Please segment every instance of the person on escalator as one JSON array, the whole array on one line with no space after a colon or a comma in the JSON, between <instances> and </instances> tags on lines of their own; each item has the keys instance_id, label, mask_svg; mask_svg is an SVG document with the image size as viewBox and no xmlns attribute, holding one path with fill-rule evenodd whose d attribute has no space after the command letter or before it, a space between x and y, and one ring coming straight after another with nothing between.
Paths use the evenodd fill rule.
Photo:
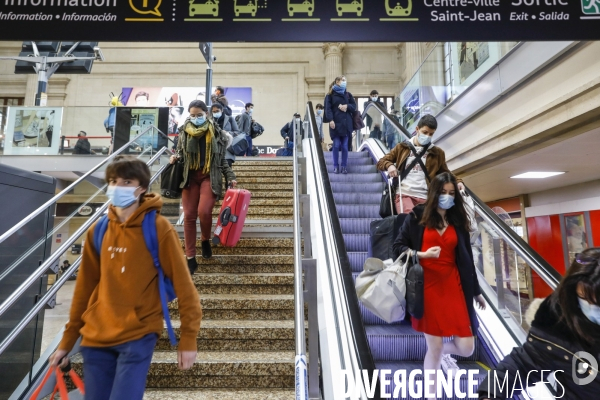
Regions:
<instances>
[{"instance_id":1,"label":"person on escalator","mask_svg":"<svg viewBox=\"0 0 600 400\"><path fill-rule=\"evenodd\" d=\"M160 211L163 203L159 195L147 193L151 177L150 168L136 157L119 155L106 167L105 176L108 187L106 194L110 201L107 227L102 239L95 238L97 222L88 230L69 316L60 344L49 360L51 367L68 365L67 356L81 336L81 350L85 383L85 400L123 399L142 400L148 372L157 340L163 331L163 311L158 281L159 275L151 254L146 245L142 226L147 214ZM187 270L178 234L166 218L157 213L155 223L160 265L166 277L170 279L176 292L181 320L180 338L177 355L179 369L186 370L192 367L197 357L197 337L202 315L199 295Z\"/></svg>"},{"instance_id":2,"label":"person on escalator","mask_svg":"<svg viewBox=\"0 0 600 400\"><path fill-rule=\"evenodd\" d=\"M344 174L348 173L347 166L349 147L351 144L353 129L353 120L352 115L356 110L356 103L351 93L346 91L347 81L345 76L339 76L330 84L329 91L325 98L325 119L329 121L330 135L333 142L333 151L334 173L337 174L340 172ZM339 163L339 155L340 149L342 154L341 167Z\"/></svg>"},{"instance_id":3,"label":"person on escalator","mask_svg":"<svg viewBox=\"0 0 600 400\"><path fill-rule=\"evenodd\" d=\"M600 379L597 362L600 358L600 247L586 249L577 254L558 287L551 295L542 301L535 313L529 310L528 314L535 314L527 339L523 345L512 350L510 354L501 361L489 376L498 378L486 379L479 386L479 399L503 399L512 398L511 391L518 374L521 382L530 386L541 381L541 371L545 369L544 382L549 380L548 372L555 371L555 397L571 400L584 400L598 398L600 391ZM496 386L508 376L509 384L503 388ZM596 364L589 357L596 358Z\"/></svg>"},{"instance_id":4,"label":"person on escalator","mask_svg":"<svg viewBox=\"0 0 600 400\"><path fill-rule=\"evenodd\" d=\"M283 156L293 156L294 136L294 123L301 123L301 115L298 113L294 113L293 120L285 124L280 131L281 136L284 140L284 152Z\"/></svg>"},{"instance_id":5,"label":"person on escalator","mask_svg":"<svg viewBox=\"0 0 600 400\"><path fill-rule=\"evenodd\" d=\"M426 202L416 206L405 220L400 232L393 245L394 260L406 251L415 252L424 271L424 312L420 319L412 318L412 328L424 333L427 346L427 350L424 362L424 370L434 370L439 374L440 365L446 373L449 370L457 371L458 367L451 354L467 357L473 354L478 322L474 307L474 300L482 310L486 307L478 282L473 260L468 229L469 225L462 198L458 193L458 185L455 177L448 171L434 177L430 185ZM452 341L444 343L443 337L453 337Z\"/></svg>"},{"instance_id":6,"label":"person on escalator","mask_svg":"<svg viewBox=\"0 0 600 400\"><path fill-rule=\"evenodd\" d=\"M432 138L437 128L437 120L432 115L424 115L418 123L416 135L411 139L397 145L377 163L377 169L381 171L387 171L391 178L400 178L400 190L395 197L395 205L397 213L410 213L415 206L426 203L429 184L438 174L450 171L446 164L444 150L432 144ZM458 179L458 189L464 190L463 180ZM421 154L420 161L416 158Z\"/></svg>"},{"instance_id":7,"label":"person on escalator","mask_svg":"<svg viewBox=\"0 0 600 400\"><path fill-rule=\"evenodd\" d=\"M228 182L234 187L238 184L235 175L225 158L227 139L218 125L208 118L208 109L205 103L199 100L193 100L188 107L189 116L179 129L179 139L176 155L171 156L170 161L173 165L177 159L182 159L184 164L183 180L181 184L182 192L182 203L184 215L184 232L185 250L190 274L194 273L198 266L196 258L197 219L200 218L202 257L207 259L212 257L211 237L212 217L212 211L217 198L223 194L223 174Z\"/></svg>"}]
</instances>

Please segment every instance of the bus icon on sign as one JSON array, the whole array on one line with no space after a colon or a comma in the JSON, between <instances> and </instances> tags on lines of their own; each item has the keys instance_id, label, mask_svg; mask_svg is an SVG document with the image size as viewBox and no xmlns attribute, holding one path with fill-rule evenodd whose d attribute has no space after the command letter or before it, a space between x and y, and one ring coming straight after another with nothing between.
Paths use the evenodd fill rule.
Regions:
<instances>
[{"instance_id":1,"label":"bus icon on sign","mask_svg":"<svg viewBox=\"0 0 600 400\"><path fill-rule=\"evenodd\" d=\"M582 12L587 15L600 15L600 0L581 0L582 8Z\"/></svg>"}]
</instances>

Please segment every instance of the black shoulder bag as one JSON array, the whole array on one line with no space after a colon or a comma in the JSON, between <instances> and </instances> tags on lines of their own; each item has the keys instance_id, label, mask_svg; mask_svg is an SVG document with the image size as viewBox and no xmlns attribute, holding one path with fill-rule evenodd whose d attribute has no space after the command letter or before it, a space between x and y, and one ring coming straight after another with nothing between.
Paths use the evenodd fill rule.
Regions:
<instances>
[{"instance_id":1,"label":"black shoulder bag","mask_svg":"<svg viewBox=\"0 0 600 400\"><path fill-rule=\"evenodd\" d=\"M406 299L408 312L416 319L422 319L424 312L424 273L423 268L418 261L417 254L415 250L410 258L406 278Z\"/></svg>"}]
</instances>

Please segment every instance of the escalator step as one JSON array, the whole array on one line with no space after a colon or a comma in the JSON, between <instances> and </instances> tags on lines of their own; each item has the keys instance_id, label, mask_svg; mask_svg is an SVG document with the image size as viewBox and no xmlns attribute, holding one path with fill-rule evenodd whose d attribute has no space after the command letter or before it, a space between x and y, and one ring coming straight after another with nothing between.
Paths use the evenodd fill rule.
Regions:
<instances>
[{"instance_id":1,"label":"escalator step","mask_svg":"<svg viewBox=\"0 0 600 400\"><path fill-rule=\"evenodd\" d=\"M362 152L349 152L348 155L348 159L367 158L371 160L373 160L372 159L369 152L365 151L360 151ZM330 152L325 152L323 153L325 157L326 160L331 159L333 159L333 152L328 151ZM340 155L340 160L341 158L341 153Z\"/></svg>"},{"instance_id":2,"label":"escalator step","mask_svg":"<svg viewBox=\"0 0 600 400\"><path fill-rule=\"evenodd\" d=\"M360 183L356 184L352 183L331 182L331 188L334 194L341 193L377 193L381 195L383 191L384 184L383 182L375 183Z\"/></svg>"},{"instance_id":3,"label":"escalator step","mask_svg":"<svg viewBox=\"0 0 600 400\"><path fill-rule=\"evenodd\" d=\"M340 223L343 234L368 234L370 229L370 223L374 220L371 218L340 218Z\"/></svg>"},{"instance_id":4,"label":"escalator step","mask_svg":"<svg viewBox=\"0 0 600 400\"><path fill-rule=\"evenodd\" d=\"M352 205L342 204L336 206L339 218L367 218L380 219L379 212L379 205Z\"/></svg>"},{"instance_id":5,"label":"escalator step","mask_svg":"<svg viewBox=\"0 0 600 400\"><path fill-rule=\"evenodd\" d=\"M334 193L334 199L336 204L363 204L374 205L379 204L381 200L382 194L378 192L376 193L364 193Z\"/></svg>"},{"instance_id":6,"label":"escalator step","mask_svg":"<svg viewBox=\"0 0 600 400\"><path fill-rule=\"evenodd\" d=\"M364 264L367 258L367 253L365 252L349 252L347 253L350 263L353 272L362 272Z\"/></svg>"},{"instance_id":7,"label":"escalator step","mask_svg":"<svg viewBox=\"0 0 600 400\"><path fill-rule=\"evenodd\" d=\"M346 246L346 250L350 252L367 252L369 244L370 239L370 235L360 234L343 234L344 240Z\"/></svg>"},{"instance_id":8,"label":"escalator step","mask_svg":"<svg viewBox=\"0 0 600 400\"><path fill-rule=\"evenodd\" d=\"M336 174L330 173L329 176L330 182L338 182L367 183L372 183L381 182L381 174L362 174L358 175Z\"/></svg>"}]
</instances>

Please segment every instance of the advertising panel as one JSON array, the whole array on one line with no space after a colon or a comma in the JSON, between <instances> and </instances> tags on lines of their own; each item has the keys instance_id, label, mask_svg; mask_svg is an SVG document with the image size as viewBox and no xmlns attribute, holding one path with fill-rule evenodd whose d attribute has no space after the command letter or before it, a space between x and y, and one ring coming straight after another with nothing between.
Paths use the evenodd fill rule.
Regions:
<instances>
[{"instance_id":1,"label":"advertising panel","mask_svg":"<svg viewBox=\"0 0 600 400\"><path fill-rule=\"evenodd\" d=\"M60 143L60 138L62 115L62 108L42 107L9 107L5 135L4 154L23 155L51 155L58 154Z\"/></svg>"}]
</instances>

